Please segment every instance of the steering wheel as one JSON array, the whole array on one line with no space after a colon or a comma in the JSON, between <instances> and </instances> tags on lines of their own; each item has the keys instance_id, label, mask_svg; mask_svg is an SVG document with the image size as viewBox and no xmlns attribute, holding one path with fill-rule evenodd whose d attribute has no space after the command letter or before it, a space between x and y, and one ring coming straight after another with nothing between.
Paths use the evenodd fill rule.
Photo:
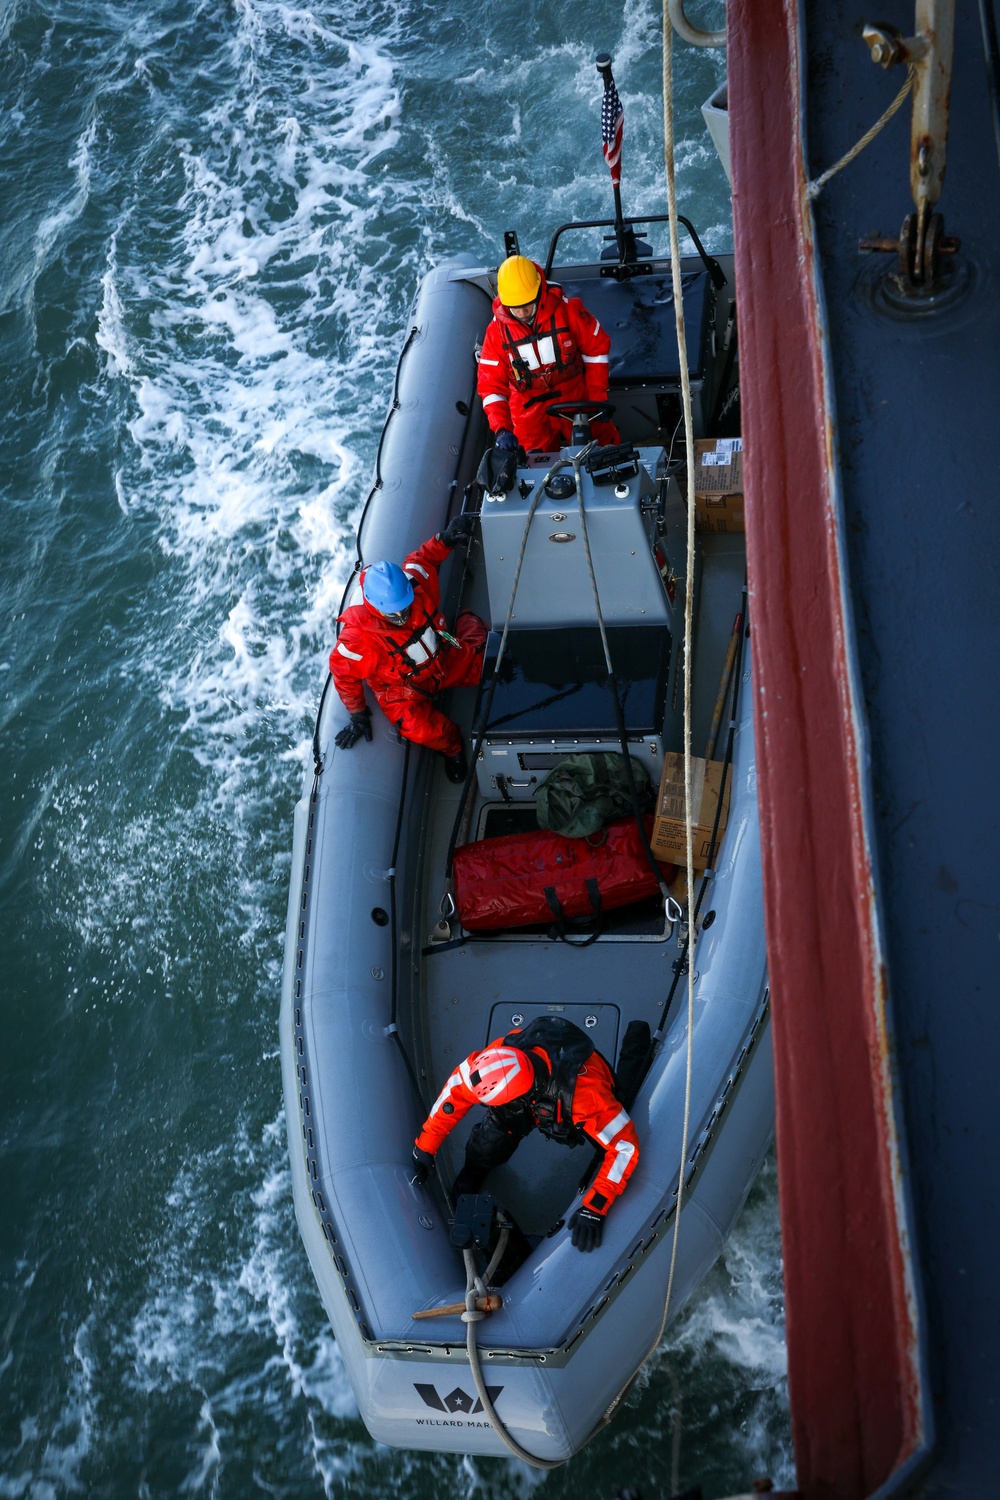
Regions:
<instances>
[{"instance_id":1,"label":"steering wheel","mask_svg":"<svg viewBox=\"0 0 1000 1500\"><path fill-rule=\"evenodd\" d=\"M615 406L610 403L584 400L572 401L556 400L545 404L545 409L550 415L570 420L574 425L589 425L593 420L609 421L615 410ZM579 424L575 420L578 416L581 420Z\"/></svg>"},{"instance_id":2,"label":"steering wheel","mask_svg":"<svg viewBox=\"0 0 1000 1500\"><path fill-rule=\"evenodd\" d=\"M591 420L609 421L615 409L611 403L582 400L572 401L556 400L545 404L545 409L551 416L571 421L572 427L570 442L579 446L590 441L592 437Z\"/></svg>"}]
</instances>

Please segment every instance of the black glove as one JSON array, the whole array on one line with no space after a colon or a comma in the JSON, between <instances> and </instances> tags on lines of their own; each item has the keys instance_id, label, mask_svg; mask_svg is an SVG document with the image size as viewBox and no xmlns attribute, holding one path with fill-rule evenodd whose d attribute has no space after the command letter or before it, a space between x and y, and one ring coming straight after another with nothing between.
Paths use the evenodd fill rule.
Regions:
<instances>
[{"instance_id":1,"label":"black glove","mask_svg":"<svg viewBox=\"0 0 1000 1500\"><path fill-rule=\"evenodd\" d=\"M587 1208L580 1208L572 1216L569 1223L572 1233L572 1245L582 1252L588 1252L599 1247L602 1241L604 1221L604 1217Z\"/></svg>"},{"instance_id":2,"label":"black glove","mask_svg":"<svg viewBox=\"0 0 1000 1500\"><path fill-rule=\"evenodd\" d=\"M496 432L494 440L494 447L502 451L510 451L515 450L518 446L518 442L514 434L510 429L502 428Z\"/></svg>"},{"instance_id":3,"label":"black glove","mask_svg":"<svg viewBox=\"0 0 1000 1500\"><path fill-rule=\"evenodd\" d=\"M420 1187L425 1183L430 1172L433 1168L435 1159L433 1155L414 1145L412 1156L415 1169L410 1181L413 1186Z\"/></svg>"},{"instance_id":4,"label":"black glove","mask_svg":"<svg viewBox=\"0 0 1000 1500\"><path fill-rule=\"evenodd\" d=\"M335 744L342 749L348 749L353 747L357 741L363 737L369 743L372 739L371 709L367 708L351 714L350 721L335 737Z\"/></svg>"},{"instance_id":5,"label":"black glove","mask_svg":"<svg viewBox=\"0 0 1000 1500\"><path fill-rule=\"evenodd\" d=\"M455 517L440 535L442 541L451 548L469 540L474 529L477 517L469 512Z\"/></svg>"}]
</instances>

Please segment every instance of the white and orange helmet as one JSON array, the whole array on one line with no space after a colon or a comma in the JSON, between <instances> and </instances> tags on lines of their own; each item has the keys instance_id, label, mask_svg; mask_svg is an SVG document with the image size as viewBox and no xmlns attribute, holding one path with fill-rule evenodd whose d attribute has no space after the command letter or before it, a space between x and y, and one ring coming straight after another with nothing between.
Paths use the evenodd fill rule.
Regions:
<instances>
[{"instance_id":1,"label":"white and orange helmet","mask_svg":"<svg viewBox=\"0 0 1000 1500\"><path fill-rule=\"evenodd\" d=\"M523 1051L508 1045L488 1046L471 1061L468 1080L480 1103L487 1106L499 1106L510 1103L529 1093L535 1086L535 1071L530 1057Z\"/></svg>"}]
</instances>

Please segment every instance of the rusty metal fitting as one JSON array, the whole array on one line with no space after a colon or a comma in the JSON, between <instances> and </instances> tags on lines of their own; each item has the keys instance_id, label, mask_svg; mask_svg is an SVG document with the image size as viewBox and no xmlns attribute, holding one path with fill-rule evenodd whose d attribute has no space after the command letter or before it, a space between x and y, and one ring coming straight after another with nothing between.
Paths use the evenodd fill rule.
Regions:
<instances>
[{"instance_id":1,"label":"rusty metal fitting","mask_svg":"<svg viewBox=\"0 0 1000 1500\"><path fill-rule=\"evenodd\" d=\"M870 50L872 61L887 69L903 60L903 50L901 44L901 34L898 29L886 23L865 24L862 35Z\"/></svg>"}]
</instances>

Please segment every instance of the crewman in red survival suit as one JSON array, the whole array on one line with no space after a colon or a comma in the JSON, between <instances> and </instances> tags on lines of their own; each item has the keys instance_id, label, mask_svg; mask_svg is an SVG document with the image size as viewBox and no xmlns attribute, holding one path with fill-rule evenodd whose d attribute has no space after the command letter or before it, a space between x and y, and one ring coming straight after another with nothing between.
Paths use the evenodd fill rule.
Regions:
<instances>
[{"instance_id":1,"label":"crewman in red survival suit","mask_svg":"<svg viewBox=\"0 0 1000 1500\"><path fill-rule=\"evenodd\" d=\"M510 1159L522 1139L536 1126L545 1136L572 1147L587 1140L605 1152L598 1173L570 1221L573 1246L587 1252L601 1245L605 1217L614 1199L623 1191L639 1160L639 1143L631 1119L615 1095L615 1081L610 1067L580 1028L558 1016L543 1016L470 1054L451 1075L418 1134L413 1151L416 1183L424 1182L444 1139L476 1103L487 1105L487 1117L475 1126L468 1141L464 1165L454 1184L454 1197L477 1192L489 1171Z\"/></svg>"},{"instance_id":2,"label":"crewman in red survival suit","mask_svg":"<svg viewBox=\"0 0 1000 1500\"><path fill-rule=\"evenodd\" d=\"M493 317L485 335L478 368L477 387L498 449L513 448L519 443L527 450L558 451L570 436L571 422L548 415L546 401L608 401L610 336L577 297L566 297L559 286L548 283L540 267L525 256L513 255L500 264L497 279L498 295L493 304ZM620 443L620 436L613 422L592 422L592 435L602 444Z\"/></svg>"},{"instance_id":3,"label":"crewman in red survival suit","mask_svg":"<svg viewBox=\"0 0 1000 1500\"><path fill-rule=\"evenodd\" d=\"M457 543L468 542L476 520L473 515L459 515L448 527L405 558L403 565L380 561L363 569L360 580L363 602L347 608L340 617L341 630L330 658L330 669L338 694L351 716L350 723L335 736L338 747L349 750L359 739L372 740L371 710L365 704L364 687L366 682L384 713L405 739L443 753L447 778L456 783L464 780L467 769L460 728L433 704L434 695L450 687L478 684L488 627L469 610L458 615L454 636L449 633L440 606L439 567Z\"/></svg>"}]
</instances>

